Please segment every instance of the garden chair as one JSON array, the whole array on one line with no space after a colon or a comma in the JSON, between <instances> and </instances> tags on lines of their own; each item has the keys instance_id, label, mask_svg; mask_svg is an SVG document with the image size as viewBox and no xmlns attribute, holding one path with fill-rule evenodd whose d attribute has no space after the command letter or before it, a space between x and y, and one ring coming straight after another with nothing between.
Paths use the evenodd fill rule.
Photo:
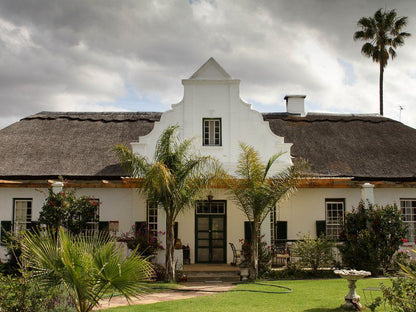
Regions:
<instances>
[{"instance_id":1,"label":"garden chair","mask_svg":"<svg viewBox=\"0 0 416 312\"><path fill-rule=\"evenodd\" d=\"M239 251L237 251L233 243L229 242L231 243L229 243L233 253L233 261L231 263L232 266L236 266L238 262L238 259L242 258L241 257L241 255Z\"/></svg>"}]
</instances>

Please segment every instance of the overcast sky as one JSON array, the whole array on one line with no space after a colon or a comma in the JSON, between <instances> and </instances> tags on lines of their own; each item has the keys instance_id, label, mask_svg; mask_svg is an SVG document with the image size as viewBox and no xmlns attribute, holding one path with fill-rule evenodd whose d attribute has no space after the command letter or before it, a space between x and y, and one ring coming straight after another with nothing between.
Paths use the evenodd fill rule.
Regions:
<instances>
[{"instance_id":1,"label":"overcast sky","mask_svg":"<svg viewBox=\"0 0 416 312\"><path fill-rule=\"evenodd\" d=\"M209 57L213 56L234 79L241 79L240 91L242 99L252 104L258 111L285 111L283 96L287 94L306 94L306 111L318 112L378 114L378 65L359 53L363 42L354 42L352 37L357 28L356 23L360 17L373 15L378 8L396 9L400 16L409 16L407 31L413 34L397 52L398 57L389 63L385 71L384 96L386 116L399 120L400 105L405 109L401 113L401 121L416 128L416 0L410 0L349 0L237 1L215 0L164 1L116 0L0 0L0 129L29 115L42 111L163 111L182 99L183 89L180 79L189 78Z\"/></svg>"}]
</instances>

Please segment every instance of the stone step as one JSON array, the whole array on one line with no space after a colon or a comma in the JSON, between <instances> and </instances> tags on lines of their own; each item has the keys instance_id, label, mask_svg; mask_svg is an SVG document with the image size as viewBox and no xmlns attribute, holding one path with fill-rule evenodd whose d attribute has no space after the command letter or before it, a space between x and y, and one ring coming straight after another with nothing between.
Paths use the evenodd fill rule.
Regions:
<instances>
[{"instance_id":1,"label":"stone step","mask_svg":"<svg viewBox=\"0 0 416 312\"><path fill-rule=\"evenodd\" d=\"M223 282L237 282L241 279L240 278L239 272L234 270L235 271L188 271L184 272L187 278L188 283L189 282L218 282L222 281Z\"/></svg>"}]
</instances>

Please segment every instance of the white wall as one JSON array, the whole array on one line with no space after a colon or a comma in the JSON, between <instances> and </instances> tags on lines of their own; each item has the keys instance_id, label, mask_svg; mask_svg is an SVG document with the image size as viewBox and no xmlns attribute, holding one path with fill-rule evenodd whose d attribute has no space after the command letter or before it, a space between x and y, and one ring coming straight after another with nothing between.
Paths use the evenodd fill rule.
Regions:
<instances>
[{"instance_id":1,"label":"white wall","mask_svg":"<svg viewBox=\"0 0 416 312\"><path fill-rule=\"evenodd\" d=\"M325 199L334 198L345 198L345 211L351 211L352 207L356 207L361 199L361 188L315 188L311 189L301 188L288 200L281 203L277 211L277 220L288 221L288 239L296 239L298 234L308 232L312 235L316 235L316 220L325 220ZM400 198L416 198L416 188L375 188L374 192L375 204L384 205L396 203L399 207L400 202Z\"/></svg>"},{"instance_id":2,"label":"white wall","mask_svg":"<svg viewBox=\"0 0 416 312\"><path fill-rule=\"evenodd\" d=\"M284 139L274 134L269 127L269 123L264 121L262 114L252 109L250 105L241 100L239 94L239 80L230 79L229 75L223 73L223 71L215 61L209 61L189 79L183 80L184 90L184 97L180 103L172 105L172 109L163 113L159 122L155 122L153 130L147 135L139 138L139 142L131 142L133 151L152 159L156 142L163 130L172 125L180 125L180 133L183 138L195 138L193 147L203 155L210 155L221 161L223 165L230 173L234 173L240 151L239 142L241 141L254 147L265 161L275 154L280 152L284 154L275 163L270 172L272 174L292 164L290 154L291 143L284 143ZM202 146L202 118L222 118L222 146Z\"/></svg>"}]
</instances>

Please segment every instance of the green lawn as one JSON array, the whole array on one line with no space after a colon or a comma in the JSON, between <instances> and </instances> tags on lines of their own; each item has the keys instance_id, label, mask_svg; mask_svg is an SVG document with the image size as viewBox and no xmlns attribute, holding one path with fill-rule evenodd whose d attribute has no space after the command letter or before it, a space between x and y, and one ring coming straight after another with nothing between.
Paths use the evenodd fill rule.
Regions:
<instances>
[{"instance_id":1,"label":"green lawn","mask_svg":"<svg viewBox=\"0 0 416 312\"><path fill-rule=\"evenodd\" d=\"M307 280L263 282L268 284L279 285L292 288L293 292L286 294L275 294L258 292L261 291L272 292L279 291L277 287L263 286L250 284L238 285L235 291L211 295L197 298L158 303L149 305L140 305L109 309L108 311L132 312L141 311L153 311L157 312L168 311L247 311L251 312L258 311L305 311L309 312L328 311L345 311L340 308L344 301L344 296L348 293L347 281L339 279L333 279L331 280ZM389 279L365 279L357 282L357 292L361 297L361 304L365 304L364 294L362 289L366 287L378 287L381 282L390 285ZM375 311L383 311L382 307Z\"/></svg>"}]
</instances>

